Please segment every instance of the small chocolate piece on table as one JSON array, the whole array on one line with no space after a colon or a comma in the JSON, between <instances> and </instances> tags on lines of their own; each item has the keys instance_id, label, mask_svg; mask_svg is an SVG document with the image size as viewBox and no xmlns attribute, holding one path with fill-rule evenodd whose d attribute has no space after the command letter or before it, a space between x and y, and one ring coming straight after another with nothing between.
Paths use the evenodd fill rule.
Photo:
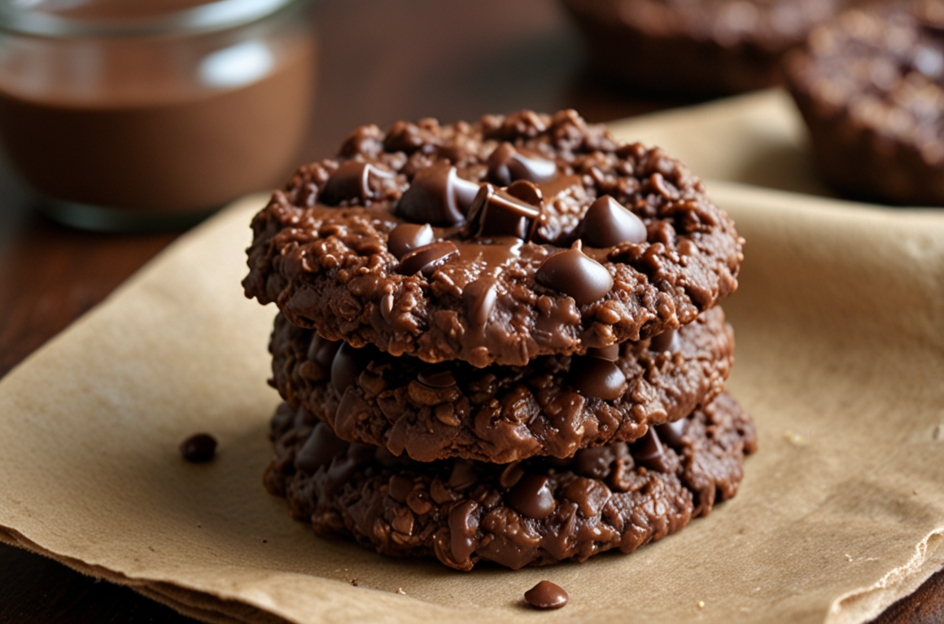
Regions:
<instances>
[{"instance_id":1,"label":"small chocolate piece on table","mask_svg":"<svg viewBox=\"0 0 944 624\"><path fill-rule=\"evenodd\" d=\"M216 439L212 435L205 433L199 433L191 436L182 442L179 449L184 459L193 463L203 463L212 460L215 454L217 443Z\"/></svg>"},{"instance_id":2,"label":"small chocolate piece on table","mask_svg":"<svg viewBox=\"0 0 944 624\"><path fill-rule=\"evenodd\" d=\"M563 608L569 600L569 594L562 588L556 584L546 580L542 580L524 594L525 600L531 607L542 610Z\"/></svg>"}]
</instances>

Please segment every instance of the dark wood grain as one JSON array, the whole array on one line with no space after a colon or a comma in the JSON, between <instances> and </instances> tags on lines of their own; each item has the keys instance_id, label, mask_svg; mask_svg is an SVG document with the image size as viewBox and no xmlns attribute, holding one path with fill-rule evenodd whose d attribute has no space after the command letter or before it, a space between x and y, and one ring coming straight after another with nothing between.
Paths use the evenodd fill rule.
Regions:
<instances>
[{"instance_id":1,"label":"dark wood grain","mask_svg":"<svg viewBox=\"0 0 944 624\"><path fill-rule=\"evenodd\" d=\"M436 116L444 122L477 118L486 112L507 112L527 107L546 111L575 106L591 121L604 121L685 103L647 100L614 92L584 75L579 39L554 2L541 0L326 0L317 5L314 16L320 32L321 65L311 131L302 159L311 160L331 153L351 129L366 122L385 126L396 120ZM4 165L0 165L0 376L4 374L114 290L124 280L175 239L176 233L114 235L80 232L54 224L34 211ZM0 623L107 622L192 622L128 589L84 577L51 560L0 545ZM944 574L934 576L915 595L898 603L878 620L883 624L944 622Z\"/></svg>"}]
</instances>

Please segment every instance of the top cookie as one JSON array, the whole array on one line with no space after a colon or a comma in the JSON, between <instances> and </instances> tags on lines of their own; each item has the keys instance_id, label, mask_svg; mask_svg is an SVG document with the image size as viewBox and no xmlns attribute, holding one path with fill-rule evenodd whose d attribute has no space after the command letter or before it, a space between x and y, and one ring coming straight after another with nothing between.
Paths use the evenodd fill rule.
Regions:
<instances>
[{"instance_id":1,"label":"top cookie","mask_svg":"<svg viewBox=\"0 0 944 624\"><path fill-rule=\"evenodd\" d=\"M385 134L375 126L360 127L343 143L338 157L303 167L253 220L254 240L248 251L250 272L243 282L247 296L275 303L293 324L314 329L327 340L344 340L357 347L370 343L396 356L408 354L432 363L459 358L481 368L490 364L521 365L540 355L581 353L630 340L640 340L686 323L736 289L743 242L729 217L706 197L702 183L679 161L654 148L617 143L603 127L589 125L573 111L561 111L552 117L527 111L507 116L486 116L478 123L441 126L434 120L396 124Z\"/></svg>"}]
</instances>

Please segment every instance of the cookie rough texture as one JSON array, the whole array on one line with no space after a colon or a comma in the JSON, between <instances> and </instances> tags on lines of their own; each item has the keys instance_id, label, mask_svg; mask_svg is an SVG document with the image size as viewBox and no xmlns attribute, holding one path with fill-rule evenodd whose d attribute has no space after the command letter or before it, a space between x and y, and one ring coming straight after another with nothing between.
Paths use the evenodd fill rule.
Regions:
<instances>
[{"instance_id":1,"label":"cookie rough texture","mask_svg":"<svg viewBox=\"0 0 944 624\"><path fill-rule=\"evenodd\" d=\"M610 355L611 361L595 356L543 356L522 367L493 366L479 369L460 361L431 365L410 357L395 358L371 348L356 351L322 339L311 330L299 329L279 315L269 347L273 355L273 384L291 405L309 410L315 418L326 422L345 440L383 446L396 455L403 453L420 462L454 457L504 463L539 455L570 457L580 448L640 438L648 427L684 417L719 394L733 364L733 334L720 307L709 310L671 336L622 345L620 356Z\"/></svg>"},{"instance_id":2,"label":"cookie rough texture","mask_svg":"<svg viewBox=\"0 0 944 624\"><path fill-rule=\"evenodd\" d=\"M326 424L307 421L284 403L271 422L276 455L266 470L265 483L270 493L287 498L293 517L310 522L321 535L347 535L382 554L397 556L434 556L449 567L469 571L478 561L492 561L512 569L567 560L582 561L597 553L616 548L625 553L682 529L692 518L708 514L716 502L734 497L741 480L744 454L756 450L756 438L752 422L733 400L724 395L686 419L660 444L656 435L632 445L622 443L580 451L571 461L533 459L522 463L499 465L457 459L425 464L402 459L368 445L343 443L332 435Z\"/></svg>"},{"instance_id":3,"label":"cookie rough texture","mask_svg":"<svg viewBox=\"0 0 944 624\"><path fill-rule=\"evenodd\" d=\"M685 0L562 0L583 33L591 56L590 67L597 73L647 92L705 96L739 92L774 85L782 81L779 65L784 53L803 42L811 28L841 10L848 0L703 0L696 2Z\"/></svg>"},{"instance_id":4,"label":"cookie rough texture","mask_svg":"<svg viewBox=\"0 0 944 624\"><path fill-rule=\"evenodd\" d=\"M812 32L807 47L788 58L786 66L790 89L810 131L815 167L825 182L846 197L893 204L944 205L944 5L940 2L912 2L868 10L854 9Z\"/></svg>"},{"instance_id":5,"label":"cookie rough texture","mask_svg":"<svg viewBox=\"0 0 944 624\"><path fill-rule=\"evenodd\" d=\"M540 355L566 355L649 337L690 322L736 289L743 244L727 214L710 202L700 181L679 161L654 148L617 143L603 127L588 125L572 110L549 116L526 112L506 116L486 116L478 124L397 123L385 134L373 125L357 129L343 144L337 157L303 167L253 220L254 241L248 251L249 274L243 282L246 294L264 303L275 302L292 324L314 329L325 338L346 341L356 347L371 344L394 356L410 355L431 363L460 359L479 367L495 364L522 366ZM607 194L642 222L645 240L595 248L580 239L590 229L582 223L591 203ZM544 261L571 246L568 263ZM481 209L469 208L470 198L488 182L490 191L475 196ZM447 190L444 201L433 202L438 184ZM551 162L551 176L538 170Z\"/></svg>"}]
</instances>

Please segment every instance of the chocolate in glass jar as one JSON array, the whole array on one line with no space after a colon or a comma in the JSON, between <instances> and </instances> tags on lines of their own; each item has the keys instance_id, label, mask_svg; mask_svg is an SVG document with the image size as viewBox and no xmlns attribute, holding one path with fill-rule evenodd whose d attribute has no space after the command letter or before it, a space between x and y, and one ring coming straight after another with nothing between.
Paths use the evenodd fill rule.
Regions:
<instances>
[{"instance_id":1,"label":"chocolate in glass jar","mask_svg":"<svg viewBox=\"0 0 944 624\"><path fill-rule=\"evenodd\" d=\"M306 0L42 0L27 3L4 0L0 1L0 139L10 165L39 200L39 205L54 218L79 227L116 230L182 226L196 221L228 201L246 193L275 187L292 171L306 133L313 97L316 59L313 27Z\"/></svg>"}]
</instances>

